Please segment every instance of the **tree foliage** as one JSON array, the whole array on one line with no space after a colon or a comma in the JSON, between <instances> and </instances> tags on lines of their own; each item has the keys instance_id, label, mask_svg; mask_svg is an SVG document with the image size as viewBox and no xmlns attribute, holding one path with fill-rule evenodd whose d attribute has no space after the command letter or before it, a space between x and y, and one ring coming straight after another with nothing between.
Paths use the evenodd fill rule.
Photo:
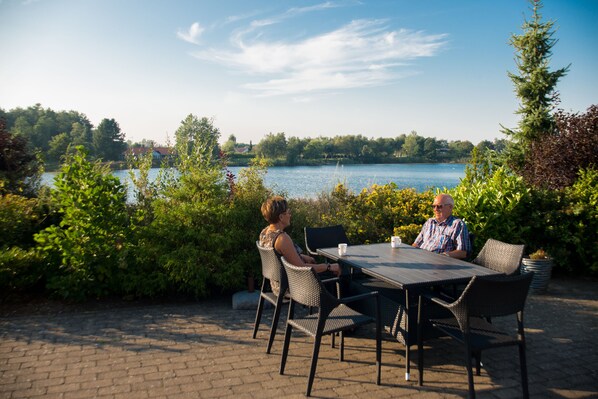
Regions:
<instances>
[{"instance_id":1,"label":"tree foliage","mask_svg":"<svg viewBox=\"0 0 598 399\"><path fill-rule=\"evenodd\" d=\"M258 144L256 149L256 153L262 157L274 159L284 157L286 152L287 141L284 132L280 132L276 134L270 133L263 138Z\"/></svg>"},{"instance_id":2,"label":"tree foliage","mask_svg":"<svg viewBox=\"0 0 598 399\"><path fill-rule=\"evenodd\" d=\"M520 169L526 154L531 143L545 137L551 133L554 127L554 121L551 113L559 97L555 87L560 78L566 75L569 66L550 72L549 63L552 53L552 49L557 42L554 38L554 21L543 21L540 12L542 5L541 0L530 0L533 14L531 20L525 20L522 26L523 34L512 34L510 44L516 49L516 62L518 74L509 72L508 74L515 86L515 92L520 101L520 106L516 113L522 116L517 129L504 129L503 132L510 136L513 140L507 153L507 160L516 170Z\"/></svg>"},{"instance_id":3,"label":"tree foliage","mask_svg":"<svg viewBox=\"0 0 598 399\"><path fill-rule=\"evenodd\" d=\"M30 147L28 141L25 137L16 135L7 131L4 118L0 118L0 194L10 193L28 196L34 196L38 189L42 168L34 150Z\"/></svg>"},{"instance_id":4,"label":"tree foliage","mask_svg":"<svg viewBox=\"0 0 598 399\"><path fill-rule=\"evenodd\" d=\"M570 114L563 111L556 112L555 119L556 127L552 133L543 140L533 141L530 147L529 155L526 159L523 175L527 181L536 186L554 189L559 189L570 186L577 180L580 169L591 168L598 168L598 105L591 105L585 114Z\"/></svg>"},{"instance_id":5,"label":"tree foliage","mask_svg":"<svg viewBox=\"0 0 598 399\"><path fill-rule=\"evenodd\" d=\"M79 147L74 155L69 156L55 180L55 187L52 191L53 198L58 205L62 219L58 225L52 225L36 235L35 239L48 264L48 288L64 298L76 300L104 296L112 292L119 292L120 278L119 271L126 268L126 256L129 240L129 222L126 204L126 190L118 178L114 177L106 166L89 162L85 149Z\"/></svg>"},{"instance_id":6,"label":"tree foliage","mask_svg":"<svg viewBox=\"0 0 598 399\"><path fill-rule=\"evenodd\" d=\"M183 172L190 171L195 168L210 164L218 157L218 140L220 136L220 131L213 124L213 120L205 117L200 119L193 114L189 114L181 123L175 134L176 141L175 146L178 157L177 167Z\"/></svg>"},{"instance_id":7,"label":"tree foliage","mask_svg":"<svg viewBox=\"0 0 598 399\"><path fill-rule=\"evenodd\" d=\"M72 155L77 146L83 146L91 157L107 160L117 160L121 158L125 148L124 136L114 119L104 119L96 130L84 114L74 111L55 111L43 108L39 103L26 109L16 108L7 112L1 111L6 119L8 131L16 137L22 137L29 141L31 147L42 155L45 161L58 162L69 150Z\"/></svg>"},{"instance_id":8,"label":"tree foliage","mask_svg":"<svg viewBox=\"0 0 598 399\"><path fill-rule=\"evenodd\" d=\"M126 148L125 138L118 123L113 119L108 119L104 118L100 123L96 129L92 132L92 142L95 156L105 161L114 161L122 159Z\"/></svg>"}]
</instances>

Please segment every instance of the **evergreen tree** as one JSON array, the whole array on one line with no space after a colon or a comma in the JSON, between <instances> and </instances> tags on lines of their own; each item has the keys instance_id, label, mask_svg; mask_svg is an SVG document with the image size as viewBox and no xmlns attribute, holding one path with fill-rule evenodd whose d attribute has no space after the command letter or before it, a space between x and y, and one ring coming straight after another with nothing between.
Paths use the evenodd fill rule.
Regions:
<instances>
[{"instance_id":1,"label":"evergreen tree","mask_svg":"<svg viewBox=\"0 0 598 399\"><path fill-rule=\"evenodd\" d=\"M515 87L515 92L520 101L520 106L516 113L522 115L517 129L503 128L503 132L512 138L506 156L506 161L517 170L521 170L525 155L531 143L549 135L554 128L554 120L551 113L558 100L558 94L556 87L558 80L567 74L569 66L553 71L549 71L549 63L553 46L558 42L553 37L554 20L543 22L540 12L542 5L541 0L530 0L533 13L532 19L524 21L522 34L513 34L509 43L516 49L516 63L519 74L507 73Z\"/></svg>"},{"instance_id":2,"label":"evergreen tree","mask_svg":"<svg viewBox=\"0 0 598 399\"><path fill-rule=\"evenodd\" d=\"M117 160L121 159L126 148L126 144L124 138L124 133L122 133L118 124L114 119L103 119L94 131L92 136L93 146L97 158L101 158L105 161L112 160Z\"/></svg>"}]
</instances>

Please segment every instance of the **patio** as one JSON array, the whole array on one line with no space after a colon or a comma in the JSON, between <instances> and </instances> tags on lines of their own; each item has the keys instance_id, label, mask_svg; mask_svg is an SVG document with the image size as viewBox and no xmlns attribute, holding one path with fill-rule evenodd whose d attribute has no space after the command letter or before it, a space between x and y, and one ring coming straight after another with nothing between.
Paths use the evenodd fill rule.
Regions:
<instances>
[{"instance_id":1,"label":"patio","mask_svg":"<svg viewBox=\"0 0 598 399\"><path fill-rule=\"evenodd\" d=\"M0 311L0 398L42 398L236 398L303 397L311 351L311 340L299 334L292 342L285 375L278 374L283 334L281 322L271 355L265 354L271 310L264 311L266 318L256 340L251 339L255 310L232 310L230 297L206 301L159 304L123 303L107 305L92 304L62 307L48 306L38 309L1 306ZM598 398L598 286L595 281L552 279L547 294L529 296L526 309L527 351L530 393L534 398ZM312 396L331 398L395 398L461 398L467 396L467 380L460 346L449 339L427 342L425 386L419 388L415 371L410 382L404 380L404 347L388 335L384 336L383 349L382 386L375 385L374 344L363 330L346 339L345 362L337 362L337 349L331 349L328 339L323 342ZM486 352L481 377L476 378L476 390L480 398L516 398L521 396L516 348L507 348Z\"/></svg>"}]
</instances>

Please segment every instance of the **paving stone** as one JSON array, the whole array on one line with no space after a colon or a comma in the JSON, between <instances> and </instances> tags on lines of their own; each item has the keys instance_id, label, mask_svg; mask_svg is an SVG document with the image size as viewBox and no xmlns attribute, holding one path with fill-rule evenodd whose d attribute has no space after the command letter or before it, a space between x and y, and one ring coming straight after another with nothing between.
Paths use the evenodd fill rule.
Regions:
<instances>
[{"instance_id":1,"label":"paving stone","mask_svg":"<svg viewBox=\"0 0 598 399\"><path fill-rule=\"evenodd\" d=\"M257 398L304 397L313 341L300 333L293 334L285 375L279 374L285 312L282 316L271 354L265 352L272 312L264 312L261 327L255 340L251 338L258 294L254 294L253 311L233 309L230 297L192 303L124 306L111 309L76 310L54 313L0 315L0 398L140 398ZM530 296L526 310L527 358L531 397L569 399L598 397L598 347L595 343L595 333L598 329L598 285L588 281L553 279L547 294ZM461 346L451 340L442 339L426 342L425 353L426 367L424 387L417 384L417 349L412 346L411 381L404 381L404 347L387 334L383 340L382 386L375 385L374 344L370 329L364 327L346 339L345 362L338 362L338 348L331 348L329 338L324 339L312 392L314 396L345 398L392 398L445 399L466 397L468 387ZM475 378L478 397L492 399L519 398L521 394L517 348L504 348L483 353L484 366L481 376Z\"/></svg>"}]
</instances>

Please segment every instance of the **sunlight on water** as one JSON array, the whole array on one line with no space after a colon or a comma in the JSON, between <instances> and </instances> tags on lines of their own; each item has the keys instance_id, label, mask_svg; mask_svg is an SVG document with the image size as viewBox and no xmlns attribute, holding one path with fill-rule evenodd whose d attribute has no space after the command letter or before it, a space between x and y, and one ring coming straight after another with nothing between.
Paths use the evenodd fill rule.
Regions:
<instances>
[{"instance_id":1,"label":"sunlight on water","mask_svg":"<svg viewBox=\"0 0 598 399\"><path fill-rule=\"evenodd\" d=\"M442 187L452 188L459 184L460 179L464 177L465 164L374 164L370 165L335 165L284 167L270 167L265 176L265 184L277 192L283 192L288 198L314 198L322 192L329 193L338 182L347 185L349 189L356 193L375 184L381 185L393 182L400 188L414 188L418 191L424 191L429 188ZM115 171L113 174L130 185L130 181L127 170ZM47 172L42 177L42 183L51 185L56 172ZM237 177L241 167L229 167L230 171ZM152 169L149 176L155 178L159 169ZM131 192L128 197L132 197Z\"/></svg>"}]
</instances>

